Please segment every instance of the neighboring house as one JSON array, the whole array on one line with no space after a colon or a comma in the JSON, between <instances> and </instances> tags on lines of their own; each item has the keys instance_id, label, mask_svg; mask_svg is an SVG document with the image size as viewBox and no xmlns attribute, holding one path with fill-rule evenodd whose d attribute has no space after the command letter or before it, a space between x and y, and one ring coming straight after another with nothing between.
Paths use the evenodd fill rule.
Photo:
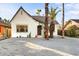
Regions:
<instances>
[{"instance_id":1,"label":"neighboring house","mask_svg":"<svg viewBox=\"0 0 79 59\"><path fill-rule=\"evenodd\" d=\"M44 16L32 16L28 13L27 13L21 6L11 20L11 26L12 30L11 28L12 36L13 37L26 37L30 35L32 36L30 37L38 37L36 36L44 37L44 26L45 20ZM59 26L58 22L56 20L55 22L55 30L54 35L57 35L57 30ZM48 20L50 21L48 22L49 24L51 20L50 17Z\"/></svg>"},{"instance_id":2,"label":"neighboring house","mask_svg":"<svg viewBox=\"0 0 79 59\"><path fill-rule=\"evenodd\" d=\"M5 22L0 19L0 39L4 38L11 37L11 28L10 24L3 23Z\"/></svg>"},{"instance_id":3,"label":"neighboring house","mask_svg":"<svg viewBox=\"0 0 79 59\"><path fill-rule=\"evenodd\" d=\"M64 30L69 30L69 28L74 27L75 32L76 30L76 35L79 36L79 19L72 19L68 21L67 21L64 27Z\"/></svg>"},{"instance_id":4,"label":"neighboring house","mask_svg":"<svg viewBox=\"0 0 79 59\"><path fill-rule=\"evenodd\" d=\"M79 19L72 19L68 21L67 21L64 27L65 30L69 30L67 29L72 26L77 26L75 27L79 28Z\"/></svg>"}]
</instances>

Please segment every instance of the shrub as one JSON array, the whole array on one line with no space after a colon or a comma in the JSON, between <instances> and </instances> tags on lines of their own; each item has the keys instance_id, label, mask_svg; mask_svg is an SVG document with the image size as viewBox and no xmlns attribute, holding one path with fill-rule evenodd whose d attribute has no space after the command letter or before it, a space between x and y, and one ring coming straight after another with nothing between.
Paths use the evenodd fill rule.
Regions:
<instances>
[{"instance_id":1,"label":"shrub","mask_svg":"<svg viewBox=\"0 0 79 59\"><path fill-rule=\"evenodd\" d=\"M69 30L64 30L64 35L67 36L72 37L76 37L77 35L76 30L77 30L76 26L72 26L67 29ZM58 35L62 35L62 30L58 30Z\"/></svg>"},{"instance_id":2,"label":"shrub","mask_svg":"<svg viewBox=\"0 0 79 59\"><path fill-rule=\"evenodd\" d=\"M56 31L59 33L56 34L61 35L62 35L62 31L60 30Z\"/></svg>"},{"instance_id":3,"label":"shrub","mask_svg":"<svg viewBox=\"0 0 79 59\"><path fill-rule=\"evenodd\" d=\"M70 38L71 37L75 37L76 35L76 27L74 26L70 26L72 27L68 28Z\"/></svg>"},{"instance_id":4,"label":"shrub","mask_svg":"<svg viewBox=\"0 0 79 59\"><path fill-rule=\"evenodd\" d=\"M29 33L28 37L31 38L31 33Z\"/></svg>"}]
</instances>

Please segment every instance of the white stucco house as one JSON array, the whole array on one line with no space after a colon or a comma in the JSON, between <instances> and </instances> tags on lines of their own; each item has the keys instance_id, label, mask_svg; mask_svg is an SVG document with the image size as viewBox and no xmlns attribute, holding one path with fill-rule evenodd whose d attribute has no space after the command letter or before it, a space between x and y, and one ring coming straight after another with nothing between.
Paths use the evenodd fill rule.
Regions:
<instances>
[{"instance_id":1,"label":"white stucco house","mask_svg":"<svg viewBox=\"0 0 79 59\"><path fill-rule=\"evenodd\" d=\"M11 20L11 31L12 37L17 37L21 36L22 37L27 37L30 33L31 35L31 37L36 37L37 36L44 37L44 24L45 20L44 16L32 16L26 11L25 11L21 6ZM57 29L59 28L59 24L56 20L55 22L55 28L54 35L57 35ZM48 23L50 23L51 18L50 20L50 18L48 19L50 21Z\"/></svg>"}]
</instances>

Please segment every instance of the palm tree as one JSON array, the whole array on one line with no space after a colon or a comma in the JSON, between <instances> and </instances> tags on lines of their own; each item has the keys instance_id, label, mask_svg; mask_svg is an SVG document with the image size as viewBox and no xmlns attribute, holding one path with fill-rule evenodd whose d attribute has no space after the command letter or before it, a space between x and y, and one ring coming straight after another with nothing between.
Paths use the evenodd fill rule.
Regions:
<instances>
[{"instance_id":1,"label":"palm tree","mask_svg":"<svg viewBox=\"0 0 79 59\"><path fill-rule=\"evenodd\" d=\"M64 38L64 3L62 3L62 38Z\"/></svg>"},{"instance_id":2,"label":"palm tree","mask_svg":"<svg viewBox=\"0 0 79 59\"><path fill-rule=\"evenodd\" d=\"M39 17L41 10L41 9L37 9L36 13Z\"/></svg>"},{"instance_id":3,"label":"palm tree","mask_svg":"<svg viewBox=\"0 0 79 59\"><path fill-rule=\"evenodd\" d=\"M53 34L55 27L55 21L56 15L61 11L57 9L59 8L52 8L51 6L51 11L50 9L49 13L51 20L49 31L50 31L50 36L48 37L53 38Z\"/></svg>"},{"instance_id":4,"label":"palm tree","mask_svg":"<svg viewBox=\"0 0 79 59\"><path fill-rule=\"evenodd\" d=\"M45 24L44 35L45 39L48 40L48 3L45 3Z\"/></svg>"}]
</instances>

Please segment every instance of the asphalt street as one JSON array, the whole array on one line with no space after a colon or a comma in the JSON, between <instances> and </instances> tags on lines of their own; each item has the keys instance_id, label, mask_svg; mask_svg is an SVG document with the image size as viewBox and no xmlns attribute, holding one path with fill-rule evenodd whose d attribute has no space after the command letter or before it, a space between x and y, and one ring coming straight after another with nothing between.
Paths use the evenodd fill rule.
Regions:
<instances>
[{"instance_id":1,"label":"asphalt street","mask_svg":"<svg viewBox=\"0 0 79 59\"><path fill-rule=\"evenodd\" d=\"M43 38L11 38L4 40L0 41L0 56L79 56L79 39L78 38L74 38L66 37L63 39L60 37L55 37L52 39L46 40Z\"/></svg>"}]
</instances>

